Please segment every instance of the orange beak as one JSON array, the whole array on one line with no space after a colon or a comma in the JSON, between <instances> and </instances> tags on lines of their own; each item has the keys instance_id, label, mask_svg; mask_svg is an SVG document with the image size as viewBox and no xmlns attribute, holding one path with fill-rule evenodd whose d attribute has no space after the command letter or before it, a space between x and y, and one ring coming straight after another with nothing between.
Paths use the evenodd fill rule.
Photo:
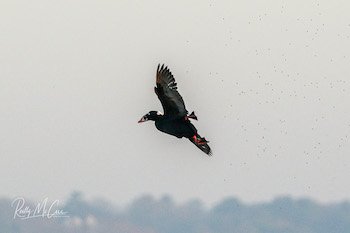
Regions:
<instances>
[{"instance_id":1,"label":"orange beak","mask_svg":"<svg viewBox=\"0 0 350 233\"><path fill-rule=\"evenodd\" d=\"M143 123L144 122L148 120L144 117L143 117L137 122L139 123Z\"/></svg>"}]
</instances>

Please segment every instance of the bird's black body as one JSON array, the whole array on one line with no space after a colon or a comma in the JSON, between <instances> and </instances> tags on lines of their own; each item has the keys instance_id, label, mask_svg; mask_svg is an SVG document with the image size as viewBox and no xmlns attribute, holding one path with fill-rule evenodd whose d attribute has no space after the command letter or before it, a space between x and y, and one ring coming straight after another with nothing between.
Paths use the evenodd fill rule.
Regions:
<instances>
[{"instance_id":1,"label":"bird's black body","mask_svg":"<svg viewBox=\"0 0 350 233\"><path fill-rule=\"evenodd\" d=\"M181 96L177 90L177 85L173 76L167 67L161 66L161 68L158 64L156 79L156 86L154 89L162 105L164 110L164 115L156 111L151 111L142 118L139 122L143 122L149 120L155 121L156 128L161 131L179 138L183 137L187 138L200 149L207 154L211 156L211 150L209 146L207 141L198 134L196 129L189 119L193 119L198 120L193 111L189 116L187 110L186 110L184 102Z\"/></svg>"},{"instance_id":2,"label":"bird's black body","mask_svg":"<svg viewBox=\"0 0 350 233\"><path fill-rule=\"evenodd\" d=\"M180 138L184 137L189 138L196 134L197 134L197 130L189 120L185 120L182 118L172 119L169 117L161 117L155 121L156 128L161 131L163 132L177 137Z\"/></svg>"}]
</instances>

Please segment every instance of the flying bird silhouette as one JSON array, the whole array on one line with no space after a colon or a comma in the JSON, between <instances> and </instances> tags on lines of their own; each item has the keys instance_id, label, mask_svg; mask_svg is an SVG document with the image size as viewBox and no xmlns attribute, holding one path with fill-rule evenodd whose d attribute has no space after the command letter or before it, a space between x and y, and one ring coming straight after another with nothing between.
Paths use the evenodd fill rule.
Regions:
<instances>
[{"instance_id":1,"label":"flying bird silhouette","mask_svg":"<svg viewBox=\"0 0 350 233\"><path fill-rule=\"evenodd\" d=\"M177 84L172 74L166 65L164 68L164 63L160 68L160 63L157 68L156 77L156 86L154 90L158 97L162 105L165 114L163 114L157 111L151 111L142 117L137 123L147 122L148 120L155 121L156 128L162 132L181 138L183 137L187 138L203 152L210 156L212 153L207 140L199 135L196 128L190 121L190 119L197 120L197 117L194 112L188 115L183 99L177 90Z\"/></svg>"}]
</instances>

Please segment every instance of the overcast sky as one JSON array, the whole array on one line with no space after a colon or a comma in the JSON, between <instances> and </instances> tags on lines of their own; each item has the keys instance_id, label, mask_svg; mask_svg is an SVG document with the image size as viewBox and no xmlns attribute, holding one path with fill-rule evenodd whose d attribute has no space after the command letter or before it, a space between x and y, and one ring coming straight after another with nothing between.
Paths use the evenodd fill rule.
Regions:
<instances>
[{"instance_id":1,"label":"overcast sky","mask_svg":"<svg viewBox=\"0 0 350 233\"><path fill-rule=\"evenodd\" d=\"M126 203L143 193L150 193L158 196L168 193L180 202L193 198L200 198L210 205L227 196L235 196L247 202L261 202L284 194L296 197L310 197L323 202L350 200L350 4L348 0L328 1L131 1L66 0L54 1L39 0L27 1L1 0L0 8L0 196L23 196L38 199L45 197L65 199L73 189L83 191L89 197L104 197L119 203ZM181 140L157 131L152 122L137 124L138 120L150 110L163 110L153 90L157 63L166 63L174 74L188 111L195 111L199 119L195 124L200 134L208 139L213 150L213 157L208 157L185 139Z\"/></svg>"}]
</instances>

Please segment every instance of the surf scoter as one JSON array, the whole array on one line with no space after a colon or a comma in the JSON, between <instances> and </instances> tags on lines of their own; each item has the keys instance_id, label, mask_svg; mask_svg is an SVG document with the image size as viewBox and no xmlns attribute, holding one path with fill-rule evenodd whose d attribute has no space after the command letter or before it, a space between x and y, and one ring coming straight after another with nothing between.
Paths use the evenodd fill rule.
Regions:
<instances>
[{"instance_id":1,"label":"surf scoter","mask_svg":"<svg viewBox=\"0 0 350 233\"><path fill-rule=\"evenodd\" d=\"M154 90L158 97L164 109L164 114L157 111L151 111L142 117L138 122L139 123L145 122L149 120L155 121L156 128L163 132L180 138L184 137L187 138L201 150L208 155L212 154L211 150L206 139L198 134L196 129L189 119L197 120L197 117L194 112L188 115L183 99L177 90L177 84L173 76L168 67L163 64L162 66L158 65L156 75L156 86Z\"/></svg>"}]
</instances>

